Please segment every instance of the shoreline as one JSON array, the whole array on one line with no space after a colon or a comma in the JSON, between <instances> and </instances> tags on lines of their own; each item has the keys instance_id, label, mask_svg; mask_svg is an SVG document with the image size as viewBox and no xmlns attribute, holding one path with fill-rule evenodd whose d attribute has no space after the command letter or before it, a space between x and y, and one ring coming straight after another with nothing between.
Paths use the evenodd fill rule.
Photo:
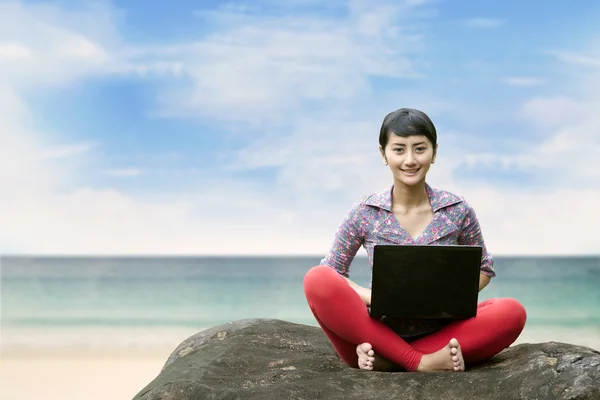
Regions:
<instances>
[{"instance_id":1,"label":"shoreline","mask_svg":"<svg viewBox=\"0 0 600 400\"><path fill-rule=\"evenodd\" d=\"M121 354L169 354L177 348L182 342L195 335L217 326L203 327L187 329L177 328L161 328L155 329L112 327L83 327L79 328L31 327L22 327L0 326L0 356L19 353L46 354L83 353L91 355L110 354L117 356ZM526 324L522 333L515 343L536 343L553 341L585 346L600 350L600 326L570 327L546 325ZM306 325L320 328L316 325L311 323Z\"/></svg>"},{"instance_id":2,"label":"shoreline","mask_svg":"<svg viewBox=\"0 0 600 400\"><path fill-rule=\"evenodd\" d=\"M0 348L0 360L19 358L26 359L43 359L68 356L70 358L86 359L87 358L145 358L164 357L165 363L169 356L176 348L163 348L159 347L139 348L96 348L72 347L64 346L66 347L42 348L25 347L5 348Z\"/></svg>"}]
</instances>

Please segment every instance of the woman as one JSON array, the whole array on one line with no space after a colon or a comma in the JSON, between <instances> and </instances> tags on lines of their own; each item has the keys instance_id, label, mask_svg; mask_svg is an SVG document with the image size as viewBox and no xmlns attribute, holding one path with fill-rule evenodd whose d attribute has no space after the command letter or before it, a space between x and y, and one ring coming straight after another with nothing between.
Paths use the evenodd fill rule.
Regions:
<instances>
[{"instance_id":1,"label":"woman","mask_svg":"<svg viewBox=\"0 0 600 400\"><path fill-rule=\"evenodd\" d=\"M473 245L483 247L479 291L483 289L495 275L492 258L486 248L475 212L463 198L446 191L431 188L426 182L426 175L437 154L437 136L435 127L427 115L415 109L400 109L387 115L382 124L379 140L383 163L389 166L393 176L393 187L366 197L354 205L339 228L329 254L305 275L304 289L311 311L343 361L348 365L366 370L445 371L464 371L467 366L487 360L512 344L523 330L527 313L517 300L505 298L488 300L479 303L476 317L448 323L440 320L401 320L388 325L369 316L371 291L349 280L349 267L359 248L364 246L372 266L373 249L376 244L390 244Z\"/></svg>"}]
</instances>

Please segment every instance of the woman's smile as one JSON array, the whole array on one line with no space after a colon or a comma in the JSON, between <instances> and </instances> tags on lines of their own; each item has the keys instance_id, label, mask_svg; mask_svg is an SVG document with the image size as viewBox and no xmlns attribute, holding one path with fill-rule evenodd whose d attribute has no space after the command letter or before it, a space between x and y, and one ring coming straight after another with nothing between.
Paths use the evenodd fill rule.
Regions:
<instances>
[{"instance_id":1,"label":"woman's smile","mask_svg":"<svg viewBox=\"0 0 600 400\"><path fill-rule=\"evenodd\" d=\"M412 169L401 169L402 172L408 176L412 176L416 175L420 168L414 168Z\"/></svg>"}]
</instances>

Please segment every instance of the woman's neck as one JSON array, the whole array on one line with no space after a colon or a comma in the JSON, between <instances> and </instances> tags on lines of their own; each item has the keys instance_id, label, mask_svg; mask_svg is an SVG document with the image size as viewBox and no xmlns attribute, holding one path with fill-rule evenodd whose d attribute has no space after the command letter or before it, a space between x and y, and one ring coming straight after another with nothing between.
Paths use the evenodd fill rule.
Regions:
<instances>
[{"instance_id":1,"label":"woman's neck","mask_svg":"<svg viewBox=\"0 0 600 400\"><path fill-rule=\"evenodd\" d=\"M426 203L430 203L425 186L425 181L418 183L420 184L408 186L402 183L395 182L392 195L392 202L393 206L406 211L419 207Z\"/></svg>"}]
</instances>

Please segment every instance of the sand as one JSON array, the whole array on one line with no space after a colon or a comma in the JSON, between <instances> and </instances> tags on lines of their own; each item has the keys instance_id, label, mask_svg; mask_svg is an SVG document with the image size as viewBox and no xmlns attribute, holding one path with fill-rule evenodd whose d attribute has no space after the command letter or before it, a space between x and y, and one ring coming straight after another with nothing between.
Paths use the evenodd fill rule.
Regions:
<instances>
[{"instance_id":1,"label":"sand","mask_svg":"<svg viewBox=\"0 0 600 400\"><path fill-rule=\"evenodd\" d=\"M588 347L600 351L600 327L592 328L588 327L584 328L560 328L534 327L526 325L522 333L513 345L529 343L559 342Z\"/></svg>"},{"instance_id":2,"label":"sand","mask_svg":"<svg viewBox=\"0 0 600 400\"><path fill-rule=\"evenodd\" d=\"M156 349L105 351L95 350L59 349L38 351L24 350L4 351L0 354L0 399L13 400L81 400L132 399L137 393L157 376L169 355L173 349Z\"/></svg>"}]
</instances>

